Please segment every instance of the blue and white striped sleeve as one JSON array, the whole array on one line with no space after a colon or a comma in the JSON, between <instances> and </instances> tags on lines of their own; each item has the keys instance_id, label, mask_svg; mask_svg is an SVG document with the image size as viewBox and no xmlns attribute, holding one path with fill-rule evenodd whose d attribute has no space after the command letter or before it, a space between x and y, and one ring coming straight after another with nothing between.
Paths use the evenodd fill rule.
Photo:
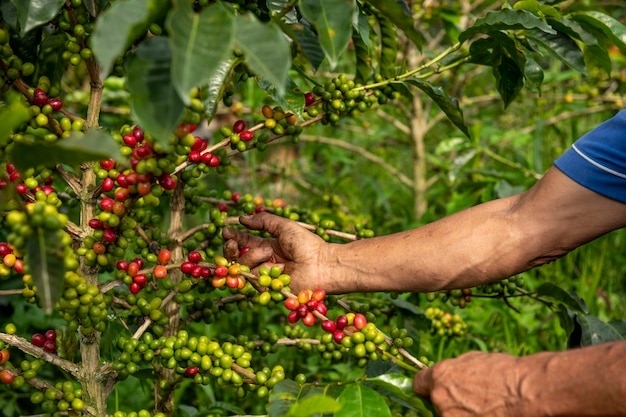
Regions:
<instances>
[{"instance_id":1,"label":"blue and white striped sleeve","mask_svg":"<svg viewBox=\"0 0 626 417\"><path fill-rule=\"evenodd\" d=\"M585 187L602 195L626 204L626 110L622 110L612 118L604 122L591 131L580 138L560 157L555 162L555 166L574 181Z\"/></svg>"}]
</instances>

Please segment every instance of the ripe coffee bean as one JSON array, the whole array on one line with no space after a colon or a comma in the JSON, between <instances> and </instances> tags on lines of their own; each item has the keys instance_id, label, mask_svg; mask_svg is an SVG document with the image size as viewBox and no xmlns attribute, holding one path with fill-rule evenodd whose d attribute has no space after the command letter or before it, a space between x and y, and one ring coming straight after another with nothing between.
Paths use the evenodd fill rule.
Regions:
<instances>
[{"instance_id":1,"label":"ripe coffee bean","mask_svg":"<svg viewBox=\"0 0 626 417\"><path fill-rule=\"evenodd\" d=\"M323 322L322 320L321 326L323 330L330 333L334 333L336 329L336 324L334 321L330 320L324 320Z\"/></svg>"},{"instance_id":2,"label":"ripe coffee bean","mask_svg":"<svg viewBox=\"0 0 626 417\"><path fill-rule=\"evenodd\" d=\"M45 332L44 336L47 341L56 341L56 334L55 330L51 329Z\"/></svg>"},{"instance_id":3,"label":"ripe coffee bean","mask_svg":"<svg viewBox=\"0 0 626 417\"><path fill-rule=\"evenodd\" d=\"M57 347L56 343L54 341L46 340L43 345L42 348L48 352L53 353L56 351Z\"/></svg>"},{"instance_id":4,"label":"ripe coffee bean","mask_svg":"<svg viewBox=\"0 0 626 417\"><path fill-rule=\"evenodd\" d=\"M233 130L232 128L233 133L234 133L238 134L244 131L246 126L245 122L242 120L237 120L233 125Z\"/></svg>"},{"instance_id":5,"label":"ripe coffee bean","mask_svg":"<svg viewBox=\"0 0 626 417\"><path fill-rule=\"evenodd\" d=\"M39 333L36 333L31 336L31 343L36 346L41 347L43 346L46 340L45 336Z\"/></svg>"}]
</instances>

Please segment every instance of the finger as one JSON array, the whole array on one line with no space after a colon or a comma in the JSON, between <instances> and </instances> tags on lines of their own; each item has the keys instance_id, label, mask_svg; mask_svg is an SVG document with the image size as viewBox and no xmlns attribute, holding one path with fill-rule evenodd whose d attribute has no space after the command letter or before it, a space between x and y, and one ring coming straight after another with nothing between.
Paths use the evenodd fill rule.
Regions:
<instances>
[{"instance_id":1,"label":"finger","mask_svg":"<svg viewBox=\"0 0 626 417\"><path fill-rule=\"evenodd\" d=\"M240 223L246 227L253 230L261 230L269 232L272 236L278 236L284 228L296 223L283 217L264 212L260 212L250 216L244 216L240 217Z\"/></svg>"},{"instance_id":2,"label":"finger","mask_svg":"<svg viewBox=\"0 0 626 417\"><path fill-rule=\"evenodd\" d=\"M223 229L222 235L226 241L230 240L235 241L239 247L249 246L249 240L253 237L245 231L238 230L233 228L228 227Z\"/></svg>"},{"instance_id":3,"label":"finger","mask_svg":"<svg viewBox=\"0 0 626 417\"><path fill-rule=\"evenodd\" d=\"M228 260L231 261L235 261L238 259L239 253L239 246L237 241L230 239L224 243L223 248L224 257Z\"/></svg>"},{"instance_id":4,"label":"finger","mask_svg":"<svg viewBox=\"0 0 626 417\"><path fill-rule=\"evenodd\" d=\"M239 257L237 261L242 264L246 265L252 268L254 268L261 264L268 262L268 260L274 256L274 252L270 246L263 246L259 247L256 247L249 250L244 254Z\"/></svg>"},{"instance_id":5,"label":"finger","mask_svg":"<svg viewBox=\"0 0 626 417\"><path fill-rule=\"evenodd\" d=\"M434 381L433 382L432 371L431 367L418 372L415 376L413 380L413 389L417 394L422 396L426 398L430 398L430 394L432 390Z\"/></svg>"}]
</instances>

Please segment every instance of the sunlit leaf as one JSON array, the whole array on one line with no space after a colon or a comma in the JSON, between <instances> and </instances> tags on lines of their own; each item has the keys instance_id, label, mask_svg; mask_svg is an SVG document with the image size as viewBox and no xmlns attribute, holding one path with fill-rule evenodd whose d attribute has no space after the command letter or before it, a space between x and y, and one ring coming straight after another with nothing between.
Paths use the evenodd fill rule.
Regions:
<instances>
[{"instance_id":1,"label":"sunlit leaf","mask_svg":"<svg viewBox=\"0 0 626 417\"><path fill-rule=\"evenodd\" d=\"M342 406L341 409L335 413L335 417L372 417L370 416L384 417L391 416L391 412L383 396L374 390L360 383L355 383L348 386L337 399Z\"/></svg>"},{"instance_id":2,"label":"sunlit leaf","mask_svg":"<svg viewBox=\"0 0 626 417\"><path fill-rule=\"evenodd\" d=\"M579 22L586 29L594 28L604 34L610 42L615 44L623 53L626 53L626 26L614 18L598 11L588 11L586 12L578 12L568 16L573 20Z\"/></svg>"},{"instance_id":3,"label":"sunlit leaf","mask_svg":"<svg viewBox=\"0 0 626 417\"><path fill-rule=\"evenodd\" d=\"M20 26L20 33L22 36L34 28L47 23L57 15L61 7L65 4L65 0L11 0L17 11L17 19Z\"/></svg>"},{"instance_id":4,"label":"sunlit leaf","mask_svg":"<svg viewBox=\"0 0 626 417\"><path fill-rule=\"evenodd\" d=\"M341 405L334 399L325 395L318 394L316 395L309 396L291 405L285 417L307 417L319 414L325 414L334 413L341 409Z\"/></svg>"},{"instance_id":5,"label":"sunlit leaf","mask_svg":"<svg viewBox=\"0 0 626 417\"><path fill-rule=\"evenodd\" d=\"M141 36L146 34L150 23L155 20L155 17L161 14L169 4L169 0L122 0L114 2L98 17L95 29L90 38L91 46L95 56L102 68L102 72L105 76L109 74L115 60L135 41Z\"/></svg>"},{"instance_id":6,"label":"sunlit leaf","mask_svg":"<svg viewBox=\"0 0 626 417\"><path fill-rule=\"evenodd\" d=\"M355 1L345 0L300 0L300 9L304 17L314 25L318 35L320 44L330 65L331 69L335 68L341 55L345 52L352 33L352 28L353 14L356 9Z\"/></svg>"},{"instance_id":7,"label":"sunlit leaf","mask_svg":"<svg viewBox=\"0 0 626 417\"><path fill-rule=\"evenodd\" d=\"M216 3L204 8L200 13L195 13L187 1L179 0L166 21L166 25L170 33L170 46L172 53L172 80L176 90L185 104L189 104L191 100L190 95L191 90L195 87L208 84L215 73L219 71L223 61L228 60L231 56L235 30L234 18L231 12L220 4Z\"/></svg>"},{"instance_id":8,"label":"sunlit leaf","mask_svg":"<svg viewBox=\"0 0 626 417\"><path fill-rule=\"evenodd\" d=\"M415 20L411 17L410 12L407 8L404 1L382 0L371 0L367 2L370 3L375 7L394 24L415 44L418 49L421 49L424 41L423 35L415 28Z\"/></svg>"},{"instance_id":9,"label":"sunlit leaf","mask_svg":"<svg viewBox=\"0 0 626 417\"><path fill-rule=\"evenodd\" d=\"M284 93L289 69L291 65L291 51L289 42L279 28L275 24L261 22L251 13L236 19L235 43L237 48L242 51L247 64L254 73L275 86L279 95Z\"/></svg>"}]
</instances>

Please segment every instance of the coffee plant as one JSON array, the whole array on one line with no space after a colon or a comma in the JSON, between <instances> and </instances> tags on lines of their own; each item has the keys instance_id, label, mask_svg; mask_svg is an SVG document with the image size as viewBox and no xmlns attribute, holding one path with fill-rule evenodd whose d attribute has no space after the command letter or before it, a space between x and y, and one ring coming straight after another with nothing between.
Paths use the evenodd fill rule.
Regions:
<instances>
[{"instance_id":1,"label":"coffee plant","mask_svg":"<svg viewBox=\"0 0 626 417\"><path fill-rule=\"evenodd\" d=\"M297 221L329 242L373 238L377 220L341 211L342 201L328 194L324 209L291 203L289 194L263 195L245 192L241 182L255 183L244 168L253 155L296 146L308 128L342 129L347 120L363 120L385 106L403 106L417 96L430 100L461 135L472 137L459 100L446 86L465 68L488 68L505 108L524 91L540 92L546 67L555 63L583 74L611 73L615 58L626 51L626 29L606 8L526 0L509 3L489 1L463 24L439 11L457 4L370 1L49 0L0 0L0 181L2 214L0 240L2 296L15 306L0 331L0 375L3 410L6 415L170 416L259 414L271 416L434 415L431 405L411 393L411 376L434 361L419 345L419 330L445 340L465 337L468 325L451 308L464 307L475 297L530 297L556 308L565 320L587 313L581 301L549 283L532 292L520 276L479 288L425 294L422 301L440 302L422 311L419 295L327 296L323 287L292 293L289 276L271 262L257 273L222 256L223 227L239 227L238 216L266 211ZM414 314L418 328L407 328L397 319L401 311ZM446 30L439 43L443 48L427 48L439 29L442 15ZM45 321L36 328L24 316L33 313Z\"/></svg>"}]
</instances>

